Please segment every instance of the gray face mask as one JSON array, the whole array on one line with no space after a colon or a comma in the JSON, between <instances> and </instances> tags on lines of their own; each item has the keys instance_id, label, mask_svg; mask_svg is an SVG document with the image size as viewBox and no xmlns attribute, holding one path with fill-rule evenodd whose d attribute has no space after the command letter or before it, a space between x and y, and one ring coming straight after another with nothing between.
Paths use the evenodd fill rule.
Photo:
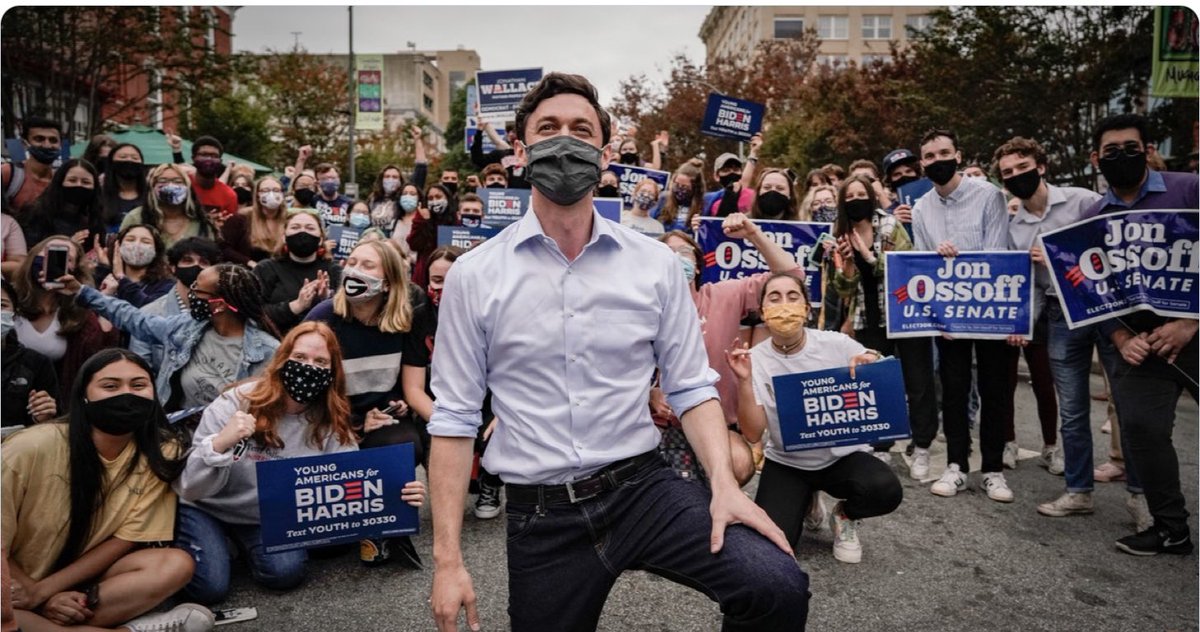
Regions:
<instances>
[{"instance_id":1,"label":"gray face mask","mask_svg":"<svg viewBox=\"0 0 1200 632\"><path fill-rule=\"evenodd\" d=\"M527 146L527 170L526 179L542 194L558 205L567 206L576 203L595 188L600 178L600 162L602 154L600 149L574 137L562 135L545 140Z\"/></svg>"}]
</instances>

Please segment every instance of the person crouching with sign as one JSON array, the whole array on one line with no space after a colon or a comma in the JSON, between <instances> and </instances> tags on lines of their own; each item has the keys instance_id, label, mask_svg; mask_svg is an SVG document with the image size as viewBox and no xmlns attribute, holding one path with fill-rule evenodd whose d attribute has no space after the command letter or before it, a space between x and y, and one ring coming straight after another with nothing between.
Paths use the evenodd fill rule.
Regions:
<instances>
[{"instance_id":1,"label":"person crouching with sign","mask_svg":"<svg viewBox=\"0 0 1200 632\"><path fill-rule=\"evenodd\" d=\"M307 553L301 549L266 554L261 537L256 462L357 450L357 445L349 423L350 409L340 346L332 330L325 323L306 321L292 329L281 343L262 376L230 388L204 411L184 472L174 485L181 500L175 545L193 555L197 566L193 577L182 593L192 600L207 604L223 600L229 589L230 563L226 534L243 550L256 583L278 591L293 588L303 582ZM425 486L418 481L404 486L402 498L417 507L423 503Z\"/></svg>"},{"instance_id":2,"label":"person crouching with sign","mask_svg":"<svg viewBox=\"0 0 1200 632\"><path fill-rule=\"evenodd\" d=\"M850 365L852 375L856 365L873 362L881 356L840 332L806 329L804 325L811 307L802 282L790 274L775 274L764 284L761 298L762 314L771 337L751 349L737 339L725 355L739 382L739 419L748 441L758 441L765 430L769 435L763 468L755 501L786 534L793 547L797 546L814 492L821 491L842 499L830 513L830 526L834 536L834 557L844 563L860 563L863 550L856 534L860 519L888 514L898 507L903 497L900 482L890 467L872 456L869 445L834 447L785 453L772 381L774 376L815 371Z\"/></svg>"}]
</instances>

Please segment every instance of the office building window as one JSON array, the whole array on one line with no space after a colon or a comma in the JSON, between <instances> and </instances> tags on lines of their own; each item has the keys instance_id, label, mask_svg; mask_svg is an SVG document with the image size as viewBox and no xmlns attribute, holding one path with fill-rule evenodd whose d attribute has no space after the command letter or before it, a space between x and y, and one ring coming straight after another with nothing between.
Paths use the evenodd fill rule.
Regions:
<instances>
[{"instance_id":1,"label":"office building window","mask_svg":"<svg viewBox=\"0 0 1200 632\"><path fill-rule=\"evenodd\" d=\"M432 89L434 84L433 78L426 72L423 72L423 80L425 87Z\"/></svg>"},{"instance_id":2,"label":"office building window","mask_svg":"<svg viewBox=\"0 0 1200 632\"><path fill-rule=\"evenodd\" d=\"M881 39L886 40L892 38L892 16L888 15L864 15L862 18L862 35L863 39Z\"/></svg>"},{"instance_id":3,"label":"office building window","mask_svg":"<svg viewBox=\"0 0 1200 632\"><path fill-rule=\"evenodd\" d=\"M840 68L846 66L848 62L848 57L844 54L831 54L829 55L818 55L816 58L817 63L824 66L834 68Z\"/></svg>"},{"instance_id":4,"label":"office building window","mask_svg":"<svg viewBox=\"0 0 1200 632\"><path fill-rule=\"evenodd\" d=\"M818 17L818 35L821 39L838 40L848 39L848 16L836 15L823 15Z\"/></svg>"},{"instance_id":5,"label":"office building window","mask_svg":"<svg viewBox=\"0 0 1200 632\"><path fill-rule=\"evenodd\" d=\"M774 19L774 39L797 39L803 36L804 29L804 22L803 18L780 18L778 17Z\"/></svg>"},{"instance_id":6,"label":"office building window","mask_svg":"<svg viewBox=\"0 0 1200 632\"><path fill-rule=\"evenodd\" d=\"M927 30L933 21L929 15L910 15L906 17L906 27L911 34L920 34Z\"/></svg>"},{"instance_id":7,"label":"office building window","mask_svg":"<svg viewBox=\"0 0 1200 632\"><path fill-rule=\"evenodd\" d=\"M432 112L434 108L434 102L432 98L428 95L423 95L423 103L426 110Z\"/></svg>"},{"instance_id":8,"label":"office building window","mask_svg":"<svg viewBox=\"0 0 1200 632\"><path fill-rule=\"evenodd\" d=\"M868 53L863 55L862 60L862 65L865 66L870 65L877 61L881 62L885 64L891 63L893 57L889 54Z\"/></svg>"}]
</instances>

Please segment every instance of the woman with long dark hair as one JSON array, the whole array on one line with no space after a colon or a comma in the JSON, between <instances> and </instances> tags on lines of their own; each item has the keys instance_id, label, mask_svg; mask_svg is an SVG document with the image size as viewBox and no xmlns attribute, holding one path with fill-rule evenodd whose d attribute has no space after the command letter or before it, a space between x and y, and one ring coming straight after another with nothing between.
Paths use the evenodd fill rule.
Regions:
<instances>
[{"instance_id":1,"label":"woman with long dark hair","mask_svg":"<svg viewBox=\"0 0 1200 632\"><path fill-rule=\"evenodd\" d=\"M131 211L145 204L149 187L146 177L143 154L138 146L125 142L114 147L110 153L100 188L100 197L103 210L103 222L110 231L118 230L125 216Z\"/></svg>"},{"instance_id":2,"label":"woman with long dark hair","mask_svg":"<svg viewBox=\"0 0 1200 632\"><path fill-rule=\"evenodd\" d=\"M427 268L430 254L438 247L437 242L438 227L456 225L458 221L457 214L459 203L455 196L449 194L448 190L440 184L434 184L429 187L430 194L435 191L442 194L447 200L445 207L437 207L430 205L420 205L412 218L411 228L405 240L410 250L417 259L412 269L411 280L420 287L424 288L428 282L428 272Z\"/></svg>"},{"instance_id":3,"label":"woman with long dark hair","mask_svg":"<svg viewBox=\"0 0 1200 632\"><path fill-rule=\"evenodd\" d=\"M65 235L54 235L34 245L12 278L14 289L14 328L20 344L41 354L54 363L60 385L72 384L79 369L89 357L101 350L119 344L119 331L105 328L94 313L77 304L69 294L53 285L59 280L46 278L47 252L49 248L65 248L67 252L67 273L74 276L79 282L91 285L92 279L90 271L82 265L84 253L82 247Z\"/></svg>"},{"instance_id":4,"label":"woman with long dark hair","mask_svg":"<svg viewBox=\"0 0 1200 632\"><path fill-rule=\"evenodd\" d=\"M111 267L111 274L102 282L101 291L126 301L139 308L156 300L170 291L175 283L167 263L165 246L157 229L148 225L131 225L120 231L109 253L103 249L100 263Z\"/></svg>"},{"instance_id":5,"label":"woman with long dark hair","mask_svg":"<svg viewBox=\"0 0 1200 632\"><path fill-rule=\"evenodd\" d=\"M170 548L146 548L148 544L173 539L177 498L170 485L184 469L183 438L170 426L157 399L150 369L139 356L123 349L105 349L83 364L70 394L70 414L58 423L41 424L19 432L4 442L2 457L3 526L5 549L14 584L11 597L19 626L28 631L80 624L97 627L124 626L135 631L146 629L206 629L212 625L212 614L198 606L184 604L167 613L137 618L182 588L192 578L194 562L186 552Z\"/></svg>"},{"instance_id":6,"label":"woman with long dark hair","mask_svg":"<svg viewBox=\"0 0 1200 632\"><path fill-rule=\"evenodd\" d=\"M305 322L291 329L261 376L227 390L205 411L195 434L187 465L175 488L182 499L176 546L195 553L196 573L183 594L204 604L223 600L229 588L230 560L226 534L245 552L256 582L275 590L291 589L303 581L307 554L302 549L266 554L262 545L255 463L259 462L357 450L357 443L350 425L350 405L346 393L346 376L340 345L332 330L322 322ZM424 485L417 480L403 487L402 498L415 506L421 506L425 493ZM245 454L235 454L234 448L245 439Z\"/></svg>"},{"instance_id":7,"label":"woman with long dark hair","mask_svg":"<svg viewBox=\"0 0 1200 632\"><path fill-rule=\"evenodd\" d=\"M98 174L94 166L83 160L71 159L58 169L47 188L33 203L21 210L16 217L24 232L26 243L36 243L52 235L61 234L70 236L72 240L89 248L98 236L102 240L106 232L103 221L98 192Z\"/></svg>"},{"instance_id":8,"label":"woman with long dark hair","mask_svg":"<svg viewBox=\"0 0 1200 632\"><path fill-rule=\"evenodd\" d=\"M330 296L332 289L336 289L340 283L341 267L327 256L326 243L327 233L317 211L292 209L286 216L283 233L283 242L273 258L264 260L254 267L254 274L260 282L267 313L276 327L283 333L302 320L313 305Z\"/></svg>"}]
</instances>

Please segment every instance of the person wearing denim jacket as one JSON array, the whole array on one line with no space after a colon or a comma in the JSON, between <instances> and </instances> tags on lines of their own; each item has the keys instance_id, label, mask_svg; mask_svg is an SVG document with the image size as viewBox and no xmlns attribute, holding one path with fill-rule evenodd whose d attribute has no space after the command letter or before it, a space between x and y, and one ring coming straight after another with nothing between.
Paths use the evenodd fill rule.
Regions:
<instances>
[{"instance_id":1,"label":"person wearing denim jacket","mask_svg":"<svg viewBox=\"0 0 1200 632\"><path fill-rule=\"evenodd\" d=\"M163 344L162 365L156 377L156 387L160 400L168 412L208 404L229 384L260 373L280 343L270 332L275 328L262 312L261 286L247 268L230 264L221 264L203 270L189 292L190 312L173 316L151 316L122 300L106 296L91 287L80 287L78 301L109 320L118 328L138 338ZM235 372L226 367L224 375L209 375L219 383L204 384L202 389L188 388L189 366L194 359L213 365L212 357L204 357L201 348L214 343L235 342L240 332L241 347Z\"/></svg>"}]
</instances>

